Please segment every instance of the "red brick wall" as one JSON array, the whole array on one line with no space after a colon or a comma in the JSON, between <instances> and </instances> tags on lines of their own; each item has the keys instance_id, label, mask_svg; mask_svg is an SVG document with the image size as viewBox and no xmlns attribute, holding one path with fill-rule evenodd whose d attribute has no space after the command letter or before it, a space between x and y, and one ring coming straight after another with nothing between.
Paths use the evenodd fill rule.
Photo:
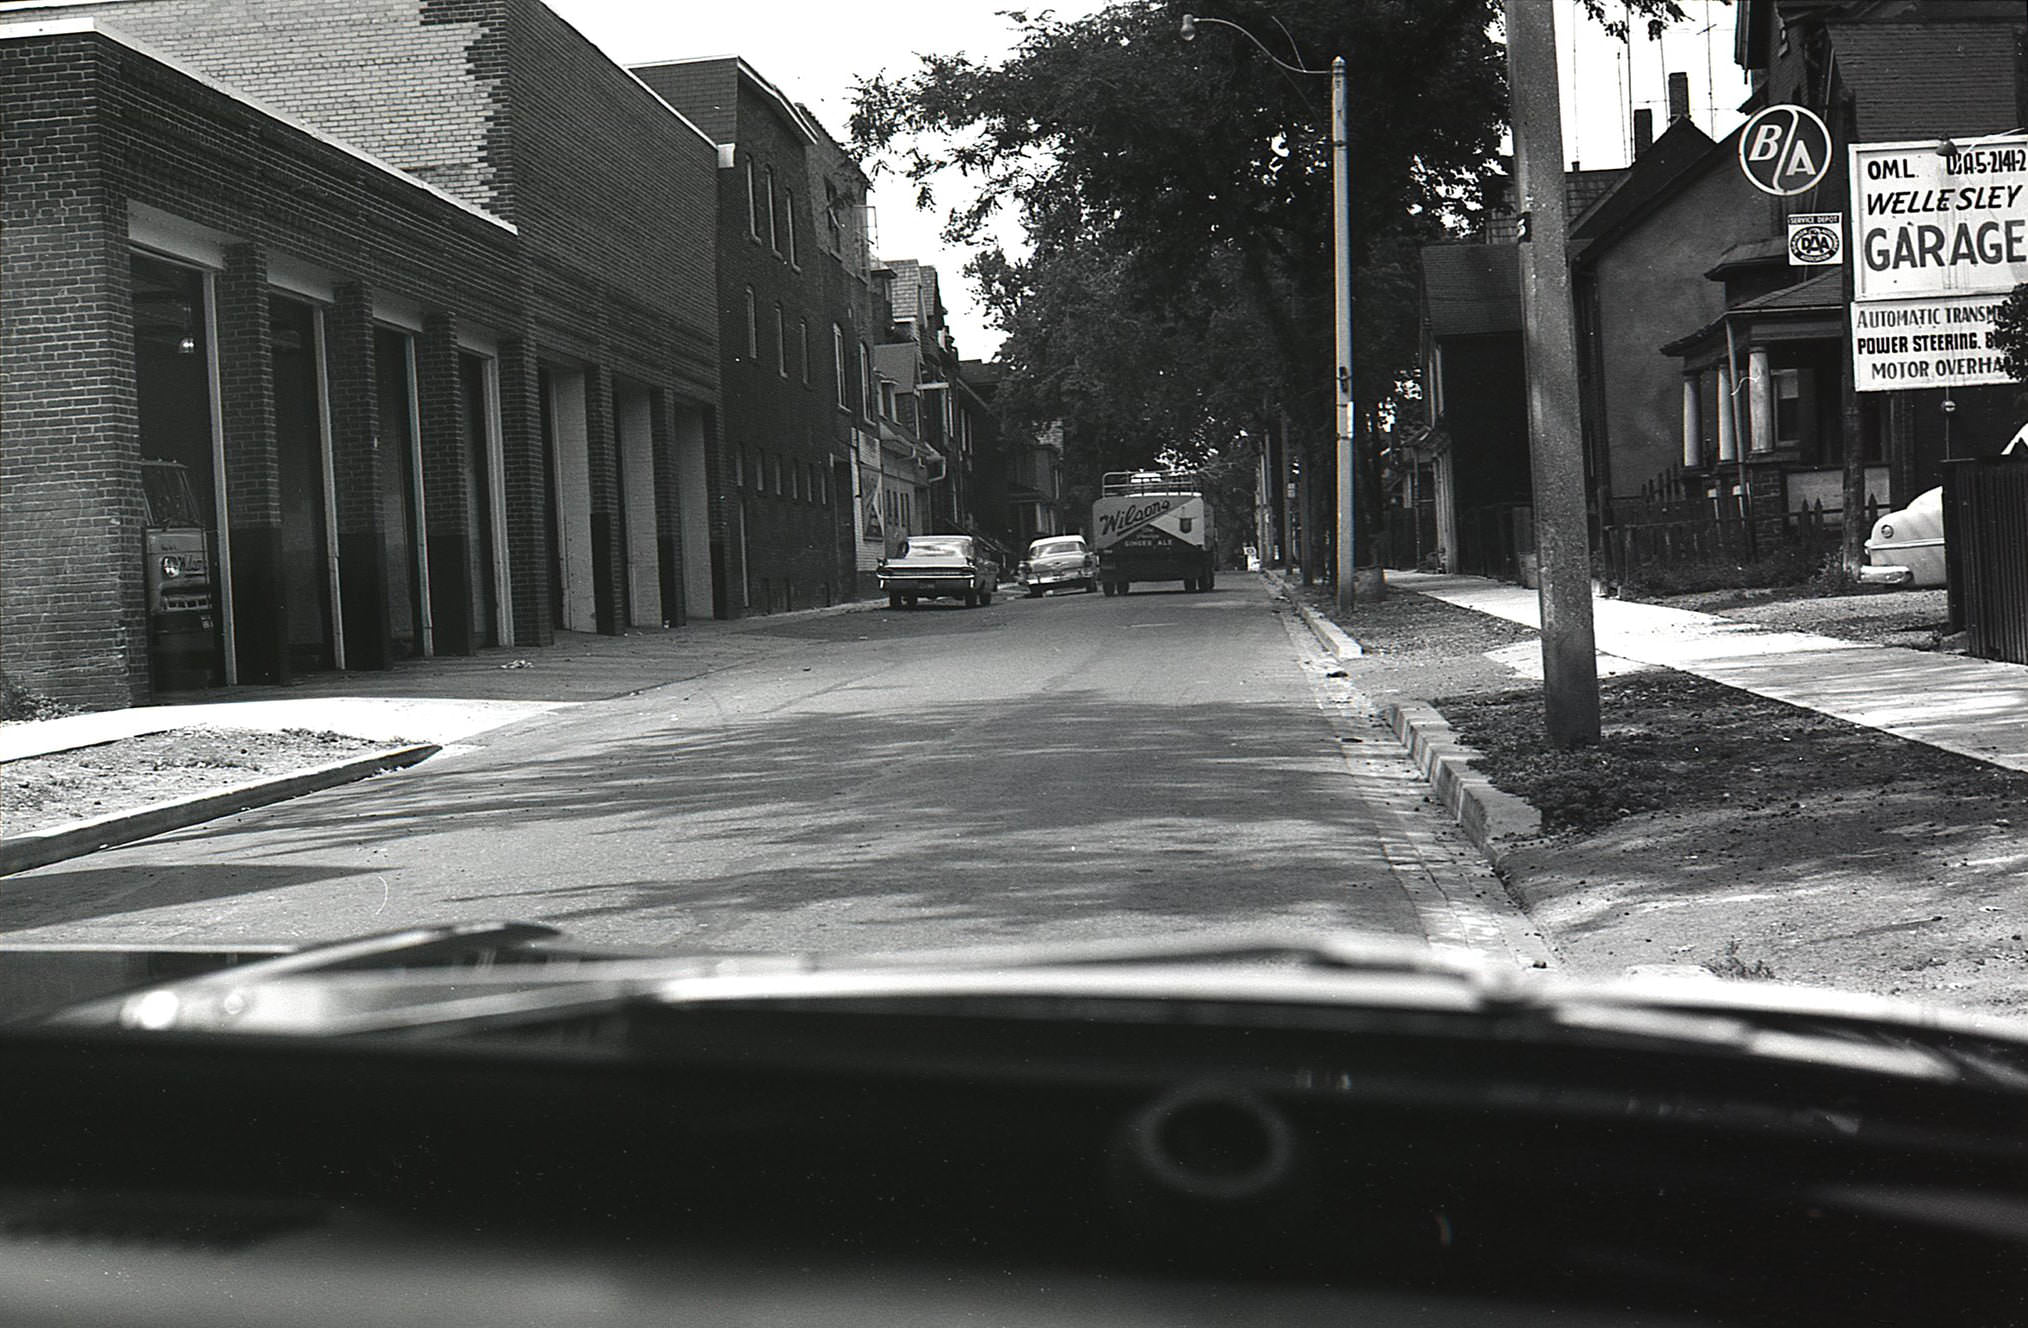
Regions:
<instances>
[{"instance_id":1,"label":"red brick wall","mask_svg":"<svg viewBox=\"0 0 2028 1328\"><path fill-rule=\"evenodd\" d=\"M495 140L505 135L505 0L262 0L255 4L194 0L123 0L117 4L85 5L55 13L84 12L208 73L283 113L301 118L476 205L512 218L511 178L499 168L509 157Z\"/></svg>"},{"instance_id":2,"label":"red brick wall","mask_svg":"<svg viewBox=\"0 0 2028 1328\"><path fill-rule=\"evenodd\" d=\"M15 681L63 698L96 705L121 705L147 697L143 549L129 264L124 203L111 178L118 163L98 121L110 75L106 54L92 42L58 39L0 45L0 320L0 622L0 664Z\"/></svg>"}]
</instances>

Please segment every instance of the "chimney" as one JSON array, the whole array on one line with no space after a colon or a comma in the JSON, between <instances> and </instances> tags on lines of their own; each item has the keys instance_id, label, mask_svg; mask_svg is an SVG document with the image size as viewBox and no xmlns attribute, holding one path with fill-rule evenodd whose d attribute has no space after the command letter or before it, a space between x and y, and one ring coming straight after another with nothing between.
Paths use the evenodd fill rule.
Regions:
<instances>
[{"instance_id":1,"label":"chimney","mask_svg":"<svg viewBox=\"0 0 2028 1328\"><path fill-rule=\"evenodd\" d=\"M1637 108L1634 117L1634 154L1637 159L1645 154L1653 144L1653 113L1651 108Z\"/></svg>"},{"instance_id":2,"label":"chimney","mask_svg":"<svg viewBox=\"0 0 2028 1328\"><path fill-rule=\"evenodd\" d=\"M1668 94L1668 124L1673 125L1677 120L1688 118L1690 109L1688 73L1670 73L1667 80Z\"/></svg>"}]
</instances>

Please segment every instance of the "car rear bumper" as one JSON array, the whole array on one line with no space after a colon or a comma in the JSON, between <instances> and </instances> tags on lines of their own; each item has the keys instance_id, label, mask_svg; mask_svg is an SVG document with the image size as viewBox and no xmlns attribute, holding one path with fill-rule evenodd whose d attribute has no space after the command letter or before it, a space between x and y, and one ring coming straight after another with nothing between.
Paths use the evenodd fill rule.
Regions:
<instances>
[{"instance_id":1,"label":"car rear bumper","mask_svg":"<svg viewBox=\"0 0 2028 1328\"><path fill-rule=\"evenodd\" d=\"M960 595L981 589L974 578L967 576L882 576L878 578L882 592L939 596Z\"/></svg>"}]
</instances>

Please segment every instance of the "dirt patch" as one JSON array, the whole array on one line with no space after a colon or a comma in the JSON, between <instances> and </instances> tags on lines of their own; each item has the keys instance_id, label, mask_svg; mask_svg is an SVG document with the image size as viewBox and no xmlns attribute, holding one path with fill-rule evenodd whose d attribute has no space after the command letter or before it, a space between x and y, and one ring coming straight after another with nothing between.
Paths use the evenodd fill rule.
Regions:
<instances>
[{"instance_id":1,"label":"dirt patch","mask_svg":"<svg viewBox=\"0 0 2028 1328\"><path fill-rule=\"evenodd\" d=\"M138 809L159 802L201 796L256 779L275 777L401 744L371 741L336 733L293 730L279 732L186 728L7 762L0 769L0 834L15 835L79 820Z\"/></svg>"},{"instance_id":2,"label":"dirt patch","mask_svg":"<svg viewBox=\"0 0 2028 1328\"><path fill-rule=\"evenodd\" d=\"M1537 636L1525 628L1396 588L1383 602L1336 615L1325 592L1291 590L1339 621L1370 653L1345 664L1353 685L1373 698L1433 701L1499 785L1542 810L1548 833L1507 853L1501 874L1571 973L1612 977L1638 965L1698 966L1728 980L1775 980L1919 999L1961 1008L2028 1015L2028 776L1665 669L1601 682L1603 742L1574 755L1546 748L1540 690L1483 653ZM1765 626L1877 644L1933 645L1948 616L1941 590L1817 594L1798 591L1728 591L1661 601Z\"/></svg>"},{"instance_id":3,"label":"dirt patch","mask_svg":"<svg viewBox=\"0 0 2028 1328\"><path fill-rule=\"evenodd\" d=\"M1725 617L1773 629L1813 632L1855 642L1927 650L1949 649L1950 637L1947 591L1936 589L1797 599L1754 605L1740 605L1722 611Z\"/></svg>"},{"instance_id":4,"label":"dirt patch","mask_svg":"<svg viewBox=\"0 0 2028 1328\"><path fill-rule=\"evenodd\" d=\"M1659 671L1601 684L1602 741L1597 748L1569 754L1544 750L1539 689L1437 702L1495 783L1538 806L1554 833L1515 849L1502 865L1510 887L1576 972L1610 976L1638 964L1699 965L1723 977L1780 979L2013 1013L2028 1012L2028 812L2028 776L1680 674Z\"/></svg>"},{"instance_id":5,"label":"dirt patch","mask_svg":"<svg viewBox=\"0 0 2028 1328\"><path fill-rule=\"evenodd\" d=\"M1337 611L1327 587L1288 585L1284 593L1334 621L1358 641L1365 654L1346 666L1358 690L1377 703L1501 691L1514 685L1515 670L1485 657L1488 651L1539 641L1539 634L1530 628L1455 606L1428 596L1393 589L1378 601L1361 601L1348 613Z\"/></svg>"}]
</instances>

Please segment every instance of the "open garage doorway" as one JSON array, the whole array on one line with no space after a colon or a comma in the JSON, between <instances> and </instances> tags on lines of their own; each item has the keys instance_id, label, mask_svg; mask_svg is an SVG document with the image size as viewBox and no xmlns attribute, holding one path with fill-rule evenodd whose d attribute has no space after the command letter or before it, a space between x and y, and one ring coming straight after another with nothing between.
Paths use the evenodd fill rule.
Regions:
<instances>
[{"instance_id":1,"label":"open garage doorway","mask_svg":"<svg viewBox=\"0 0 2028 1328\"><path fill-rule=\"evenodd\" d=\"M143 547L135 552L145 560L152 680L157 690L191 690L234 680L228 665L229 628L219 545L223 500L218 470L222 445L217 408L217 373L209 275L202 270L138 252L131 257L138 437L147 510Z\"/></svg>"}]
</instances>

